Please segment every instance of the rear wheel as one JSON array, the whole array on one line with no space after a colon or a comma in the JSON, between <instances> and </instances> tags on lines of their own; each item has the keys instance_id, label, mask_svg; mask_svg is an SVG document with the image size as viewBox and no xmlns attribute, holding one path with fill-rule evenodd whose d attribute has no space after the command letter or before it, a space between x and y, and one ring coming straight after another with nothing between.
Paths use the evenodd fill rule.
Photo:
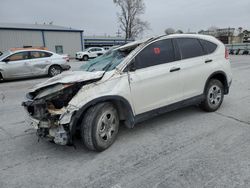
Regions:
<instances>
[{"instance_id":1,"label":"rear wheel","mask_svg":"<svg viewBox=\"0 0 250 188\"><path fill-rule=\"evenodd\" d=\"M205 91L205 97L204 101L200 105L202 109L208 112L213 112L217 110L221 105L223 101L224 97L224 89L223 85L219 80L215 79L211 79L207 85Z\"/></svg>"},{"instance_id":2,"label":"rear wheel","mask_svg":"<svg viewBox=\"0 0 250 188\"><path fill-rule=\"evenodd\" d=\"M2 74L0 72L0 83L4 81L3 78Z\"/></svg>"},{"instance_id":3,"label":"rear wheel","mask_svg":"<svg viewBox=\"0 0 250 188\"><path fill-rule=\"evenodd\" d=\"M62 68L60 66L56 65L53 65L49 68L48 75L51 77L55 76L61 73L62 72Z\"/></svg>"},{"instance_id":4,"label":"rear wheel","mask_svg":"<svg viewBox=\"0 0 250 188\"><path fill-rule=\"evenodd\" d=\"M107 102L103 103L101 103L89 108L86 113L83 121L81 127L81 134L83 142L86 147L91 150L102 151L106 149L112 145L116 138L118 133L119 127L119 118L118 113L116 109L111 103Z\"/></svg>"}]
</instances>

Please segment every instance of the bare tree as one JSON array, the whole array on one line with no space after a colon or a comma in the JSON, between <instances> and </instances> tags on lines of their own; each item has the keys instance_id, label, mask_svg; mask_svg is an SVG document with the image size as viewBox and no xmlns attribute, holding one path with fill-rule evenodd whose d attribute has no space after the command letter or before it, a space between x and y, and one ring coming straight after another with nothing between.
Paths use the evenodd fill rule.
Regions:
<instances>
[{"instance_id":1,"label":"bare tree","mask_svg":"<svg viewBox=\"0 0 250 188\"><path fill-rule=\"evenodd\" d=\"M166 35L174 34L175 32L176 31L172 28L167 28L165 31Z\"/></svg>"},{"instance_id":2,"label":"bare tree","mask_svg":"<svg viewBox=\"0 0 250 188\"><path fill-rule=\"evenodd\" d=\"M122 11L118 14L118 18L120 25L121 30L125 33L126 40L127 39L133 39L135 38L144 31L144 30L149 28L149 23L140 19L140 17L145 11L145 5L143 1L144 0L113 0L113 1L121 10Z\"/></svg>"}]
</instances>

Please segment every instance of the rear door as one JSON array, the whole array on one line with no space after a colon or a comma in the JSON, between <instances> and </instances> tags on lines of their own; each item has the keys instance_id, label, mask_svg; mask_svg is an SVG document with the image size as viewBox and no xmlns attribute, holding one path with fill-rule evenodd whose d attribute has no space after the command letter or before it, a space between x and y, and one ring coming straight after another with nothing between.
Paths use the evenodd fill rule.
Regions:
<instances>
[{"instance_id":1,"label":"rear door","mask_svg":"<svg viewBox=\"0 0 250 188\"><path fill-rule=\"evenodd\" d=\"M14 78L30 76L32 75L32 71L29 63L30 59L29 58L29 52L25 51L26 52L18 52L9 56L10 57L6 57L3 61L7 61L6 62L3 68L4 70L4 74L6 78Z\"/></svg>"},{"instance_id":2,"label":"rear door","mask_svg":"<svg viewBox=\"0 0 250 188\"><path fill-rule=\"evenodd\" d=\"M90 52L89 55L90 58L94 58L98 56L97 53L97 48L92 48L88 51Z\"/></svg>"},{"instance_id":3,"label":"rear door","mask_svg":"<svg viewBox=\"0 0 250 188\"><path fill-rule=\"evenodd\" d=\"M41 51L31 51L30 54L30 58L31 58L29 63L30 63L31 68L33 75L41 75L46 74L47 67L51 64L52 64L52 60L51 58L52 54L47 52Z\"/></svg>"},{"instance_id":4,"label":"rear door","mask_svg":"<svg viewBox=\"0 0 250 188\"><path fill-rule=\"evenodd\" d=\"M136 70L132 72L130 67L129 78L130 86L131 90L131 94L136 114L139 114L162 107L173 103L181 100L182 96L182 89L180 85L180 78L179 69L180 63L177 59L174 49L173 44L171 39L167 39L154 42L150 44L141 51L135 58L133 62Z\"/></svg>"},{"instance_id":5,"label":"rear door","mask_svg":"<svg viewBox=\"0 0 250 188\"><path fill-rule=\"evenodd\" d=\"M209 54L208 53L206 49L204 49L200 39L194 38L176 38L178 39L174 39L177 46L180 52L180 53L182 59L180 67L181 69L181 81L183 88L183 98L186 99L194 97L202 94L204 90L205 84L207 79L216 67L216 64L214 64L214 59L213 55Z\"/></svg>"}]
</instances>

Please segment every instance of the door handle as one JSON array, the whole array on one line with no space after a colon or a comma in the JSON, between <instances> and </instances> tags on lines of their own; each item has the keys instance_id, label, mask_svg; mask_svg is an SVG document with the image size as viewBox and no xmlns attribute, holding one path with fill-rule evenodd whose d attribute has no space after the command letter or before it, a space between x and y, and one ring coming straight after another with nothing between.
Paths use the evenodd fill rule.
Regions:
<instances>
[{"instance_id":1,"label":"door handle","mask_svg":"<svg viewBox=\"0 0 250 188\"><path fill-rule=\"evenodd\" d=\"M209 59L205 60L205 63L209 63L213 61L212 59Z\"/></svg>"},{"instance_id":2,"label":"door handle","mask_svg":"<svg viewBox=\"0 0 250 188\"><path fill-rule=\"evenodd\" d=\"M175 67L173 68L171 68L170 71L171 72L179 71L181 69L178 67L179 68Z\"/></svg>"}]
</instances>

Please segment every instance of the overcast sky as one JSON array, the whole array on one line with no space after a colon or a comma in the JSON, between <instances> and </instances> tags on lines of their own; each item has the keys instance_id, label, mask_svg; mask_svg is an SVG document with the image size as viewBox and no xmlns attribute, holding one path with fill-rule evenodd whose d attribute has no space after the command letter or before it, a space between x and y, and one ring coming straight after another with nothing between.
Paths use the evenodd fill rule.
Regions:
<instances>
[{"instance_id":1,"label":"overcast sky","mask_svg":"<svg viewBox=\"0 0 250 188\"><path fill-rule=\"evenodd\" d=\"M112 0L0 0L0 22L29 23L41 23L53 21L55 25L61 25L84 30L86 35L115 35L119 27L117 20L117 13L119 9L115 7ZM176 29L180 29L184 31L198 31L202 29L206 29L212 26L223 27L233 27L237 28L240 26L246 29L250 29L250 0L236 0L232 1L226 0L145 0L146 7L146 11L142 18L150 23L150 30L145 33L144 36L156 35L163 34L165 29L171 27Z\"/></svg>"}]
</instances>

